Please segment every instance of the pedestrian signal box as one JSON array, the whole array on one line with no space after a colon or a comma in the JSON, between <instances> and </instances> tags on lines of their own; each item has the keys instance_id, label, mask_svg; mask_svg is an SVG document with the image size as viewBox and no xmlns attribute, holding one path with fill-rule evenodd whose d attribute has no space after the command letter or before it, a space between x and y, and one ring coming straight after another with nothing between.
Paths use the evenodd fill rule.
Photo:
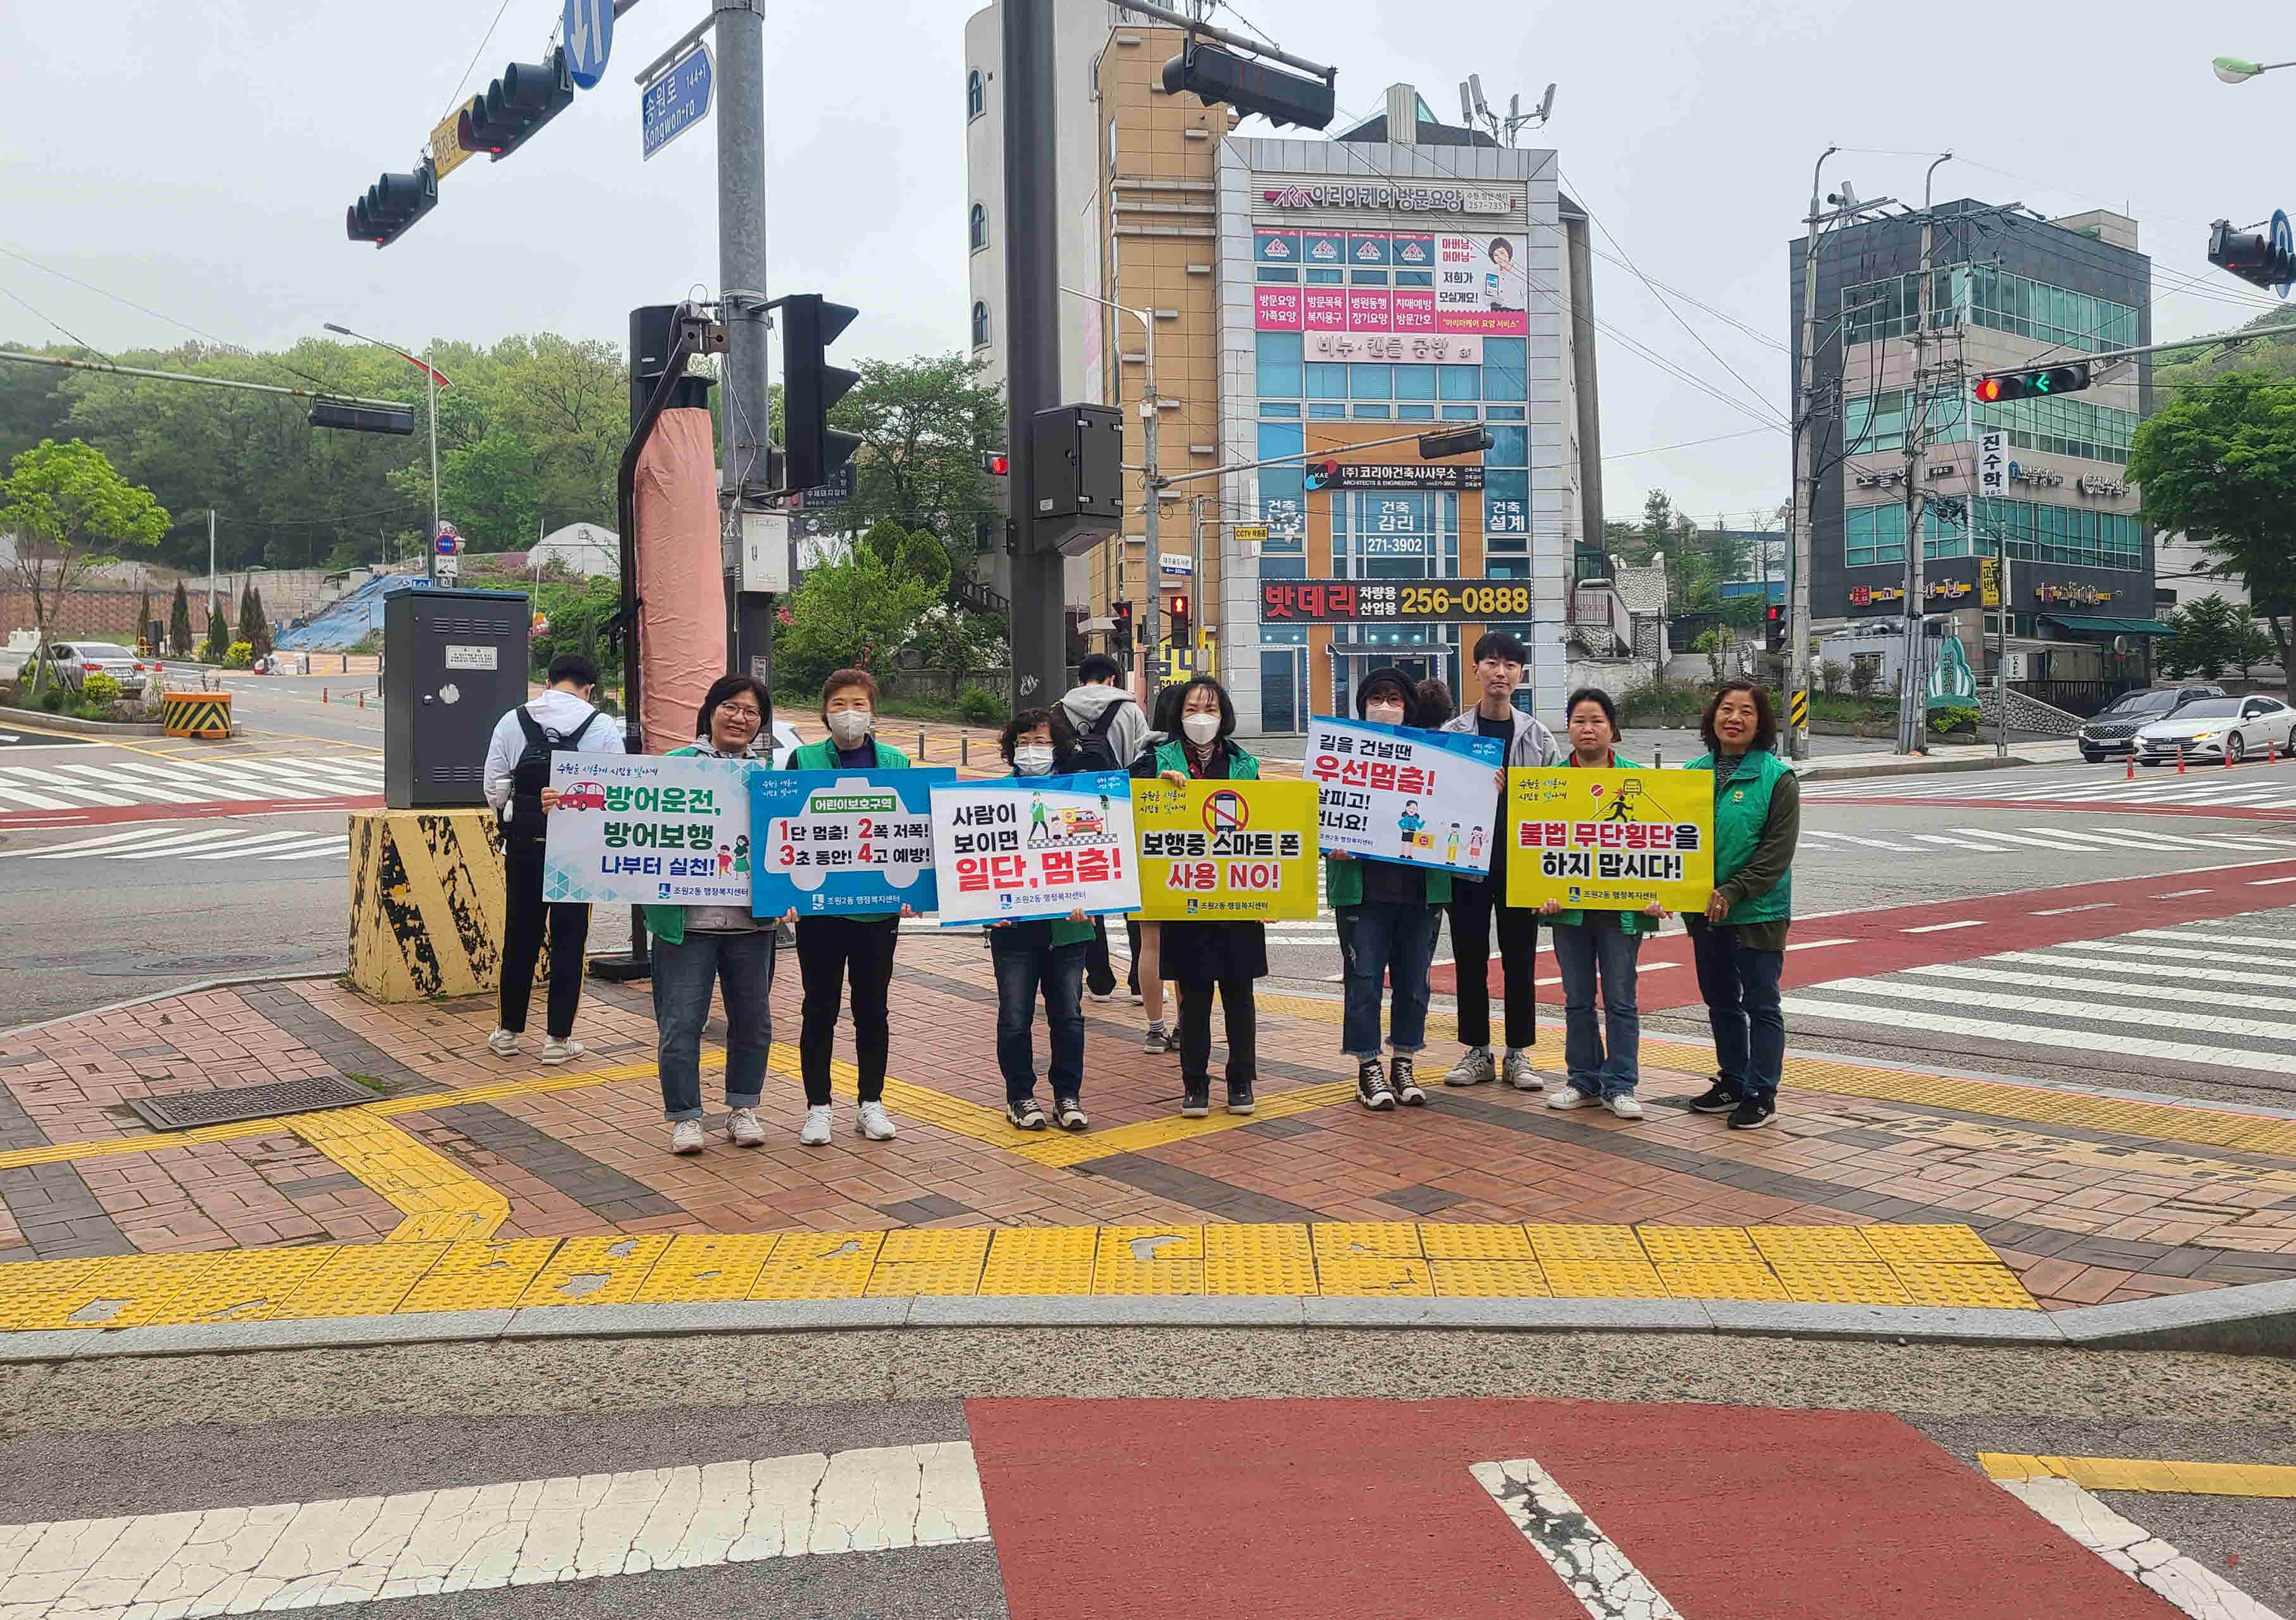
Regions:
<instances>
[{"instance_id":1,"label":"pedestrian signal box","mask_svg":"<svg viewBox=\"0 0 2296 1620\"><path fill-rule=\"evenodd\" d=\"M484 803L483 767L493 728L504 714L528 699L529 607L525 593L427 588L419 583L386 598L383 673L386 806L394 810L472 806Z\"/></svg>"}]
</instances>

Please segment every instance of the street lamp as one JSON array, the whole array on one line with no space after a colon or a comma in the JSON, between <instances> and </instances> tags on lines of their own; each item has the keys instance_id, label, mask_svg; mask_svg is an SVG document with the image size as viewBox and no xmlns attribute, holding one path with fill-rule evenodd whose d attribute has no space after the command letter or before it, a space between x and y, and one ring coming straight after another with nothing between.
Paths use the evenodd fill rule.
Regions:
<instances>
[{"instance_id":1,"label":"street lamp","mask_svg":"<svg viewBox=\"0 0 2296 1620\"><path fill-rule=\"evenodd\" d=\"M2227 84L2239 84L2270 70L2296 65L2296 61L2270 64L2262 64L2234 57L2221 56L2212 60L2212 70L2219 80Z\"/></svg>"},{"instance_id":2,"label":"street lamp","mask_svg":"<svg viewBox=\"0 0 2296 1620\"><path fill-rule=\"evenodd\" d=\"M395 354L425 372L429 413L430 464L432 500L432 520L429 541L424 547L426 579L435 579L436 538L440 529L440 511L436 405L439 376L436 368L398 346L354 331L344 326L331 322L323 323L325 331L374 345Z\"/></svg>"}]
</instances>

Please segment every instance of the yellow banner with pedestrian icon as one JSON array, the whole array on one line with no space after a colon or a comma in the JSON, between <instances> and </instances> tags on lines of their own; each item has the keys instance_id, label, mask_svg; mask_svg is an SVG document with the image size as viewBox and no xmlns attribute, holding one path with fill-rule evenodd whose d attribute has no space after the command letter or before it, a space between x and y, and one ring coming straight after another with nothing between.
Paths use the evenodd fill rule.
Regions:
<instances>
[{"instance_id":1,"label":"yellow banner with pedestrian icon","mask_svg":"<svg viewBox=\"0 0 2296 1620\"><path fill-rule=\"evenodd\" d=\"M1570 909L1640 911L1655 900L1670 912L1702 911L1712 892L1713 779L1711 771L1637 768L1603 770L1513 768L1507 771L1506 904L1536 909L1552 898Z\"/></svg>"},{"instance_id":2,"label":"yellow banner with pedestrian icon","mask_svg":"<svg viewBox=\"0 0 2296 1620\"><path fill-rule=\"evenodd\" d=\"M1138 846L1143 920L1164 921L1313 920L1317 908L1318 789L1313 781L1287 780L1170 782L1138 779L1133 785L1133 814Z\"/></svg>"}]
</instances>

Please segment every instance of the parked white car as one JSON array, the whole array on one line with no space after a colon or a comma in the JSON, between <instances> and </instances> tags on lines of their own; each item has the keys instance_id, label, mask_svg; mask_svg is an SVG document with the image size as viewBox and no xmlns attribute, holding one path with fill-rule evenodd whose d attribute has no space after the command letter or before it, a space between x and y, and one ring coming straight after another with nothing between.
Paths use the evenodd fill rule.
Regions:
<instances>
[{"instance_id":1,"label":"parked white car","mask_svg":"<svg viewBox=\"0 0 2296 1620\"><path fill-rule=\"evenodd\" d=\"M2237 760L2271 749L2284 757L2296 751L2296 709L2274 698L2250 696L2209 698L2185 705L2169 718L2144 726L2136 736L2136 757L2146 765L2169 764L2178 758Z\"/></svg>"}]
</instances>

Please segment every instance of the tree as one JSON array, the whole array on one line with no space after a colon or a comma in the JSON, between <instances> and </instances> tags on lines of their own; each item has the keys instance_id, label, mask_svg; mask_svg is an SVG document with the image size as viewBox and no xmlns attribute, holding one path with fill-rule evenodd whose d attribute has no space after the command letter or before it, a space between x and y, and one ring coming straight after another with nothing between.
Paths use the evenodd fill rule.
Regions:
<instances>
[{"instance_id":1,"label":"tree","mask_svg":"<svg viewBox=\"0 0 2296 1620\"><path fill-rule=\"evenodd\" d=\"M2188 388L2136 428L2128 473L2142 488L2145 519L2164 528L2181 530L2201 544L2214 562L2245 583L2251 604L2267 628L2284 673L2291 668L2291 615L2296 613L2296 383L2258 372L2241 372Z\"/></svg>"},{"instance_id":2,"label":"tree","mask_svg":"<svg viewBox=\"0 0 2296 1620\"><path fill-rule=\"evenodd\" d=\"M789 624L778 634L775 645L780 677L797 690L811 689L839 667L872 667L907 642L916 622L939 593L921 579L898 574L865 544L840 563L816 568L805 576L791 605Z\"/></svg>"},{"instance_id":3,"label":"tree","mask_svg":"<svg viewBox=\"0 0 2296 1620\"><path fill-rule=\"evenodd\" d=\"M219 609L211 602L207 629L200 652L201 661L220 667L225 661L231 641L228 626Z\"/></svg>"},{"instance_id":4,"label":"tree","mask_svg":"<svg viewBox=\"0 0 2296 1620\"><path fill-rule=\"evenodd\" d=\"M150 593L147 583L141 592L135 624L135 644L140 648L150 633L151 615ZM156 654L160 650L156 643L150 650Z\"/></svg>"},{"instance_id":5,"label":"tree","mask_svg":"<svg viewBox=\"0 0 2296 1620\"><path fill-rule=\"evenodd\" d=\"M2239 626L2246 620L2236 606L2218 597L2203 597L2174 611L2168 621L2174 626L2173 633L2161 641L2156 659L2162 673L2173 679L2195 675L2214 681L2232 661Z\"/></svg>"},{"instance_id":6,"label":"tree","mask_svg":"<svg viewBox=\"0 0 2296 1620\"><path fill-rule=\"evenodd\" d=\"M192 620L186 591L182 580L177 580L170 608L168 642L169 655L178 659L190 658L193 643Z\"/></svg>"},{"instance_id":7,"label":"tree","mask_svg":"<svg viewBox=\"0 0 2296 1620\"><path fill-rule=\"evenodd\" d=\"M12 531L16 541L6 575L12 586L27 595L43 649L67 601L93 564L113 558L122 545L154 546L168 528L168 516L146 489L122 479L102 453L76 439L63 446L49 439L13 458L10 476L0 483L0 530ZM42 659L34 671L34 690L40 686Z\"/></svg>"},{"instance_id":8,"label":"tree","mask_svg":"<svg viewBox=\"0 0 2296 1620\"><path fill-rule=\"evenodd\" d=\"M251 579L244 585L239 609L236 640L249 643L254 657L265 657L272 650L272 637L267 617L258 591Z\"/></svg>"},{"instance_id":9,"label":"tree","mask_svg":"<svg viewBox=\"0 0 2296 1620\"><path fill-rule=\"evenodd\" d=\"M2275 650L2270 638L2252 618L2243 616L2239 622L2230 650L2230 662L2238 669L2243 683L2252 681L2251 671L2256 665L2270 661L2275 657Z\"/></svg>"},{"instance_id":10,"label":"tree","mask_svg":"<svg viewBox=\"0 0 2296 1620\"><path fill-rule=\"evenodd\" d=\"M920 356L906 362L863 361L862 380L832 412L832 423L864 439L855 457L856 489L844 514L849 530L867 528L888 518L907 530L925 530L951 552L962 542L968 554L975 518L996 511L997 503L980 469L981 453L1003 447L1006 433L1005 407L998 390L978 382L982 364L955 354Z\"/></svg>"}]
</instances>

